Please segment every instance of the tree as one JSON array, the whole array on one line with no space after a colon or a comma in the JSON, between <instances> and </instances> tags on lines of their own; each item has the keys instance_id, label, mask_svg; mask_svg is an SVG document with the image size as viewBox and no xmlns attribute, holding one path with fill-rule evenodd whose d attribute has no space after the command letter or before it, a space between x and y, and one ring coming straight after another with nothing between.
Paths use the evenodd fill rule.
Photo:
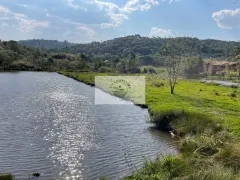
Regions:
<instances>
[{"instance_id":1,"label":"tree","mask_svg":"<svg viewBox=\"0 0 240 180\"><path fill-rule=\"evenodd\" d=\"M192 75L201 73L202 71L203 73L204 66L203 68L204 64L203 59L199 56L195 57L188 57L184 59L183 64L184 62L183 69L184 73L188 75Z\"/></svg>"},{"instance_id":2,"label":"tree","mask_svg":"<svg viewBox=\"0 0 240 180\"><path fill-rule=\"evenodd\" d=\"M9 49L15 52L19 52L20 48L19 50L19 46L16 41L11 40L11 41L8 42Z\"/></svg>"},{"instance_id":3,"label":"tree","mask_svg":"<svg viewBox=\"0 0 240 180\"><path fill-rule=\"evenodd\" d=\"M238 63L237 62L238 74L238 80L240 80L240 47L238 47L235 51L235 59Z\"/></svg>"},{"instance_id":4,"label":"tree","mask_svg":"<svg viewBox=\"0 0 240 180\"><path fill-rule=\"evenodd\" d=\"M128 72L133 73L135 73L136 70L138 65L137 61L136 56L134 53L130 53L128 61Z\"/></svg>"},{"instance_id":5,"label":"tree","mask_svg":"<svg viewBox=\"0 0 240 180\"><path fill-rule=\"evenodd\" d=\"M88 59L84 54L81 54L77 56L77 60L78 64L77 67L78 65L78 69L82 69L86 68Z\"/></svg>"},{"instance_id":6,"label":"tree","mask_svg":"<svg viewBox=\"0 0 240 180\"><path fill-rule=\"evenodd\" d=\"M176 38L170 37L172 38L167 38L163 39L162 44L160 51L160 56L162 56L165 60L165 66L167 70L170 89L171 94L174 94L174 90L177 82L178 76L179 78L180 69L183 58L186 53L188 49L187 43L186 42L187 38L186 37L180 38Z\"/></svg>"}]
</instances>

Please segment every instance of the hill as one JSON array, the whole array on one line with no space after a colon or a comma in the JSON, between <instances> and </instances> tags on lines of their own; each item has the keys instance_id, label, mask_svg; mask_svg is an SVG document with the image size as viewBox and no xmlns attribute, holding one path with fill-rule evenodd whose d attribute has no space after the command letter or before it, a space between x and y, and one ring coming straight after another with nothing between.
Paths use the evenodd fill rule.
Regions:
<instances>
[{"instance_id":1,"label":"hill","mask_svg":"<svg viewBox=\"0 0 240 180\"><path fill-rule=\"evenodd\" d=\"M164 39L162 38L156 38L142 37L139 35L134 35L130 36L122 37L106 41L100 42L95 42L84 44L76 44L70 43L66 41L62 42L50 40L36 40L20 41L19 43L32 47L51 49L50 51L55 53L60 52L75 54L79 54L78 53L87 55L90 59L97 60L101 59L110 60L114 60L119 57L120 59L128 57L130 53L136 54L139 58L141 64L146 65L163 65L163 62L160 62L158 57L159 51ZM192 55L193 54L196 56L200 56L203 58L213 58L219 60L224 60L228 58L233 56L236 49L240 46L240 42L215 40L211 39L202 40L195 38L182 38L183 41L186 41L187 44L192 47L190 50ZM188 56L188 54L185 55Z\"/></svg>"},{"instance_id":2,"label":"hill","mask_svg":"<svg viewBox=\"0 0 240 180\"><path fill-rule=\"evenodd\" d=\"M0 41L0 71L5 70L48 70L51 63L49 60L50 56L45 50L29 47L27 47L17 43L16 41Z\"/></svg>"},{"instance_id":3,"label":"hill","mask_svg":"<svg viewBox=\"0 0 240 180\"><path fill-rule=\"evenodd\" d=\"M31 40L24 40L18 41L18 43L23 45L27 47L41 48L48 49L57 49L64 48L76 45L76 44L68 42L69 41L65 41L61 42L56 40L49 40L37 39L33 39Z\"/></svg>"},{"instance_id":4,"label":"hill","mask_svg":"<svg viewBox=\"0 0 240 180\"><path fill-rule=\"evenodd\" d=\"M31 47L27 47L15 41L0 41L0 71L22 70L39 71L50 71L63 70L67 69L69 70L84 69L88 68L88 64L87 60L88 60L86 56L82 54L78 55L66 53L51 53L46 50L47 49Z\"/></svg>"},{"instance_id":5,"label":"hill","mask_svg":"<svg viewBox=\"0 0 240 180\"><path fill-rule=\"evenodd\" d=\"M145 56L152 55L158 53L160 47L163 41L163 38L154 38L142 37L139 35L132 35L134 36L129 36L117 38L110 40L102 42L94 42L86 44L80 44L74 45L70 47L68 46L64 48L59 50L60 51L71 53L82 53L90 55L93 54L107 54L116 55L120 57L126 57L132 52L141 56ZM240 42L228 41L223 41L210 39L204 40L200 40L196 38L184 38L187 42L193 46L192 50L197 54L202 55L202 57L211 58L223 58L227 57L232 56L233 52L236 48L240 46Z\"/></svg>"}]
</instances>

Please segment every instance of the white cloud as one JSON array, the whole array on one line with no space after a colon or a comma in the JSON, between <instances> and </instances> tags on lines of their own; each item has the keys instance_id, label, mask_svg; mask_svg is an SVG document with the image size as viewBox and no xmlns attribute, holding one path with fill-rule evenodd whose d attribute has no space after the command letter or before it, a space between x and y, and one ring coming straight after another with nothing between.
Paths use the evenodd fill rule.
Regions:
<instances>
[{"instance_id":1,"label":"white cloud","mask_svg":"<svg viewBox=\"0 0 240 180\"><path fill-rule=\"evenodd\" d=\"M215 11L212 15L212 18L216 21L218 26L221 28L230 29L238 27L240 27L240 9L235 9L237 10L223 10L216 12Z\"/></svg>"},{"instance_id":2,"label":"white cloud","mask_svg":"<svg viewBox=\"0 0 240 180\"><path fill-rule=\"evenodd\" d=\"M127 14L140 10L141 11L146 11L151 9L153 5L154 6L155 6L159 4L158 0L128 0L128 2L122 7L120 7L113 3L109 2L105 2L97 0L95 0L91 3L95 3L98 6L100 10L105 11L106 15L110 18L110 22L108 23L103 23L100 25L104 28L115 27L117 27L124 23L125 20L129 19Z\"/></svg>"},{"instance_id":3,"label":"white cloud","mask_svg":"<svg viewBox=\"0 0 240 180\"><path fill-rule=\"evenodd\" d=\"M178 0L124 0L124 4L120 6L111 2L117 2L112 0L53 0L49 1L43 0L30 1L26 0L17 0L12 3L8 3L17 5L19 13L0 5L0 34L8 39L13 39L39 38L64 40L66 39L73 42L87 42L106 37L101 37L105 30L100 28L120 27L126 20L130 19L130 14L139 11L147 11L163 2L167 3ZM153 29L152 34L159 32L159 31ZM83 10L87 11L88 8L88 12L83 12ZM162 34L167 33L162 31ZM96 31L99 31L97 35Z\"/></svg>"},{"instance_id":4,"label":"white cloud","mask_svg":"<svg viewBox=\"0 0 240 180\"><path fill-rule=\"evenodd\" d=\"M116 4L109 2L104 2L96 0L93 2L98 6L100 10L105 11L107 15L110 19L110 22L108 23L102 23L101 26L102 28L117 27L121 25L124 21L128 19L128 16L121 12L120 10L121 10Z\"/></svg>"},{"instance_id":5,"label":"white cloud","mask_svg":"<svg viewBox=\"0 0 240 180\"><path fill-rule=\"evenodd\" d=\"M9 11L9 9L8 8L1 5L0 6L0 12L4 13L8 13Z\"/></svg>"},{"instance_id":6,"label":"white cloud","mask_svg":"<svg viewBox=\"0 0 240 180\"><path fill-rule=\"evenodd\" d=\"M112 14L108 14L111 19L111 22L109 23L102 23L101 26L102 28L117 27L121 25L122 23L123 25L124 20L128 19L128 16L124 14L118 14L110 13Z\"/></svg>"},{"instance_id":7,"label":"white cloud","mask_svg":"<svg viewBox=\"0 0 240 180\"><path fill-rule=\"evenodd\" d=\"M146 11L150 9L151 9L152 6L155 6L159 4L159 1L157 0L129 0L121 10L124 12L130 13L134 11L140 10L141 11Z\"/></svg>"},{"instance_id":8,"label":"white cloud","mask_svg":"<svg viewBox=\"0 0 240 180\"><path fill-rule=\"evenodd\" d=\"M47 14L47 18L48 16L51 20L52 18L53 28L55 25L55 28L59 27L60 24L63 25L62 30L63 34L58 34L58 39L60 38L61 40L65 40L67 39L72 41L70 42L80 42L78 41L85 42L90 42L96 39L97 35L96 31L91 28L87 25L76 22L71 21L67 19L65 19L61 17L49 14Z\"/></svg>"},{"instance_id":9,"label":"white cloud","mask_svg":"<svg viewBox=\"0 0 240 180\"><path fill-rule=\"evenodd\" d=\"M120 7L115 4L111 2L105 2L98 0L92 0L91 3L95 3L99 8L100 10L105 11L106 15L110 18L110 22L101 24L102 27L105 28L113 27L117 27L124 23L124 21L129 19L128 15L133 12L136 11L146 11L150 10L153 6L156 6L160 4L160 2L164 2L166 1L170 3L180 1L182 0L128 0L124 6L122 7Z\"/></svg>"},{"instance_id":10,"label":"white cloud","mask_svg":"<svg viewBox=\"0 0 240 180\"><path fill-rule=\"evenodd\" d=\"M72 42L90 42L97 39L97 33L92 29L90 25L83 24L66 19L58 16L52 15L46 10L42 9L41 13L41 17L45 17L46 21L39 21L35 19L31 19L24 14L16 13L12 11L6 7L0 5L0 33L2 37L7 40L12 39L18 40L23 39L40 38L49 39L68 40ZM32 8L30 5L28 8Z\"/></svg>"},{"instance_id":11,"label":"white cloud","mask_svg":"<svg viewBox=\"0 0 240 180\"><path fill-rule=\"evenodd\" d=\"M75 9L81 9L85 11L87 11L87 9L79 5L74 3L74 0L66 0L69 6Z\"/></svg>"},{"instance_id":12,"label":"white cloud","mask_svg":"<svg viewBox=\"0 0 240 180\"><path fill-rule=\"evenodd\" d=\"M151 37L166 37L174 35L173 34L172 30L168 29L170 30L161 29L156 27L152 27L149 35Z\"/></svg>"},{"instance_id":13,"label":"white cloud","mask_svg":"<svg viewBox=\"0 0 240 180\"><path fill-rule=\"evenodd\" d=\"M183 0L163 0L165 1L169 1L169 5L170 4L174 2L179 2Z\"/></svg>"},{"instance_id":14,"label":"white cloud","mask_svg":"<svg viewBox=\"0 0 240 180\"><path fill-rule=\"evenodd\" d=\"M15 13L9 10L8 8L1 5L0 6L0 13L2 17L0 18L0 22L8 24L6 23L10 21L13 22L10 24L15 24L17 25L16 28L21 31L25 32L29 32L33 30L38 27L48 27L49 23L45 21L39 21L32 19L28 18L27 16L23 14Z\"/></svg>"}]
</instances>

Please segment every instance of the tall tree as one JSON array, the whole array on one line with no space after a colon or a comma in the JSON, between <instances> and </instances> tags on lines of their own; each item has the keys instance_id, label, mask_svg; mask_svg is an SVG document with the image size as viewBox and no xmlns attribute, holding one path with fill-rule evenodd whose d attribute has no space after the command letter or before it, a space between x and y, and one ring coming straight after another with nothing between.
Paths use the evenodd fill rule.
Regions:
<instances>
[{"instance_id":1,"label":"tall tree","mask_svg":"<svg viewBox=\"0 0 240 180\"><path fill-rule=\"evenodd\" d=\"M167 38L163 39L161 48L160 49L160 56L165 59L165 66L167 70L169 83L170 87L170 93L173 94L174 94L174 92L178 77L179 77L180 70L183 59L187 52L189 52L189 47L187 43L187 39L186 37L180 38L176 38L170 37L172 38Z\"/></svg>"},{"instance_id":2,"label":"tall tree","mask_svg":"<svg viewBox=\"0 0 240 180\"><path fill-rule=\"evenodd\" d=\"M239 63L237 64L238 72L238 80L240 80L240 47L236 49L235 54L235 60Z\"/></svg>"},{"instance_id":3,"label":"tall tree","mask_svg":"<svg viewBox=\"0 0 240 180\"><path fill-rule=\"evenodd\" d=\"M133 73L135 73L136 69L138 65L137 61L136 56L134 53L130 53L128 61L128 72Z\"/></svg>"}]
</instances>

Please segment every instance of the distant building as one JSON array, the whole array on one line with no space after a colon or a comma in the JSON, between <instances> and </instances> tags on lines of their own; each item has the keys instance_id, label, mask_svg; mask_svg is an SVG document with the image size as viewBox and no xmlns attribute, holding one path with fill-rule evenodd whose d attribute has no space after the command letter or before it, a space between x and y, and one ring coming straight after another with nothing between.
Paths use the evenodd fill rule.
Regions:
<instances>
[{"instance_id":1,"label":"distant building","mask_svg":"<svg viewBox=\"0 0 240 180\"><path fill-rule=\"evenodd\" d=\"M218 72L223 71L225 70L229 63L230 62L224 61L209 61L206 65L207 69L207 73L210 75L214 75Z\"/></svg>"},{"instance_id":2,"label":"distant building","mask_svg":"<svg viewBox=\"0 0 240 180\"><path fill-rule=\"evenodd\" d=\"M229 62L229 66L228 67L227 66L228 70L237 72L238 68L239 62Z\"/></svg>"},{"instance_id":3,"label":"distant building","mask_svg":"<svg viewBox=\"0 0 240 180\"><path fill-rule=\"evenodd\" d=\"M219 73L229 71L229 70L232 71L237 71L238 67L238 62L234 62L222 61L209 61L209 63L208 61L206 65L207 71L207 73L210 75L215 75Z\"/></svg>"}]
</instances>

